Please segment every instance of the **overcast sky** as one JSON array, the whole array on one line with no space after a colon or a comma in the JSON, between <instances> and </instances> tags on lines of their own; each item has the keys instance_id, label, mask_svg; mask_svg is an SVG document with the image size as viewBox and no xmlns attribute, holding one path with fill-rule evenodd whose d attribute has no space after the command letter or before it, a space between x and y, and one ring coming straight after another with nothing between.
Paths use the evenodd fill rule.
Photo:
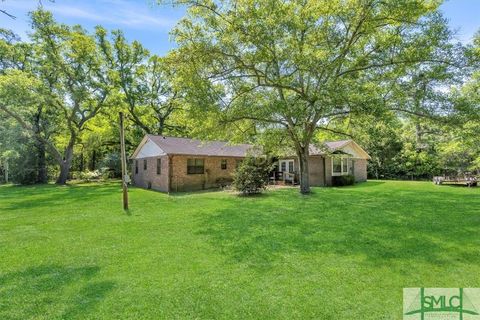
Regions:
<instances>
[{"instance_id":1,"label":"overcast sky","mask_svg":"<svg viewBox=\"0 0 480 320\"><path fill-rule=\"evenodd\" d=\"M156 5L154 0L57 0L53 2L42 0L44 7L52 12L58 21L69 24L80 24L90 30L99 24L110 30L115 29L122 29L129 40L138 40L151 51L158 54L164 54L175 45L169 37L169 31L184 14L184 9ZM449 0L442 5L441 9L449 21L451 28L457 32L457 39L465 43L471 41L473 34L480 29L480 0ZM24 38L29 29L29 23L28 12L33 10L38 6L39 0L6 0L0 3L1 8L16 16L16 19L11 19L4 15L0 15L0 27L11 29Z\"/></svg>"}]
</instances>

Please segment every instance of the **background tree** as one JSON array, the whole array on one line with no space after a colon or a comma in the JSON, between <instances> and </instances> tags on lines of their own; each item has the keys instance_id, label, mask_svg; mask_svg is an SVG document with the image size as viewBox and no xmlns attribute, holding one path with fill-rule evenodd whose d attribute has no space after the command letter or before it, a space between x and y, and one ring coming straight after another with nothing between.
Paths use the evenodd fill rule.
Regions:
<instances>
[{"instance_id":1,"label":"background tree","mask_svg":"<svg viewBox=\"0 0 480 320\"><path fill-rule=\"evenodd\" d=\"M4 75L1 89L8 101L0 105L1 110L18 121L23 128L34 133L36 129L25 118L26 114L19 111L23 106L28 105L33 106L40 99L55 120L56 127L62 130L62 134L56 139L43 135L39 136L59 166L60 170L57 180L57 184L65 184L72 164L74 146L87 123L109 104L109 95L111 91L108 68L105 59L94 38L79 26L70 27L56 23L50 13L42 10L32 12L32 26L34 31L30 37L33 48L33 71L29 70L16 72ZM26 95L18 100L19 96L10 92L21 92Z\"/></svg>"},{"instance_id":2,"label":"background tree","mask_svg":"<svg viewBox=\"0 0 480 320\"><path fill-rule=\"evenodd\" d=\"M162 134L166 132L175 133L184 129L173 121L172 117L175 112L181 110L183 94L175 84L175 74L167 58L153 55L138 42L134 40L130 45L120 30L112 32L111 43L107 37L107 32L103 28L97 27L97 37L115 75L115 85L120 89L131 120L147 134Z\"/></svg>"}]
</instances>

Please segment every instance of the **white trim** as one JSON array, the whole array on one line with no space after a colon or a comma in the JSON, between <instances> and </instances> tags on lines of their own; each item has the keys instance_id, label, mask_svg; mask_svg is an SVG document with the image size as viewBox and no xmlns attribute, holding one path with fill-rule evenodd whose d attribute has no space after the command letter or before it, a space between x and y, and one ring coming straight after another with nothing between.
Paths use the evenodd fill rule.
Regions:
<instances>
[{"instance_id":1,"label":"white trim","mask_svg":"<svg viewBox=\"0 0 480 320\"><path fill-rule=\"evenodd\" d=\"M131 159L137 159L153 157L158 157L166 155L166 153L154 142L147 136L145 136L131 157Z\"/></svg>"},{"instance_id":2,"label":"white trim","mask_svg":"<svg viewBox=\"0 0 480 320\"><path fill-rule=\"evenodd\" d=\"M148 136L146 135L142 138L141 142L138 145L134 152L131 156L130 159L135 159L138 153L143 146L146 142L148 138Z\"/></svg>"},{"instance_id":3,"label":"white trim","mask_svg":"<svg viewBox=\"0 0 480 320\"><path fill-rule=\"evenodd\" d=\"M345 148L347 146L351 144L353 148L358 154L360 159L366 159L370 160L371 158L369 154L353 140L349 140L349 142L336 149L336 150Z\"/></svg>"},{"instance_id":4,"label":"white trim","mask_svg":"<svg viewBox=\"0 0 480 320\"><path fill-rule=\"evenodd\" d=\"M295 172L295 160L291 159L286 159L282 160L279 160L279 166L278 168L280 172L286 172L290 173L289 168L289 164L290 162L294 164L292 165L293 169L293 172L291 173ZM285 168L286 170L284 171L280 168L282 168L282 162L286 163L285 164Z\"/></svg>"},{"instance_id":5,"label":"white trim","mask_svg":"<svg viewBox=\"0 0 480 320\"><path fill-rule=\"evenodd\" d=\"M331 170L332 176L339 176L348 175L350 171L350 163L349 159L354 159L350 157L345 157L341 156L343 157L331 157ZM334 159L340 159L341 161L341 172L334 172L333 168L334 166ZM345 160L347 164L347 168L345 172L343 169L344 169L343 162Z\"/></svg>"}]
</instances>

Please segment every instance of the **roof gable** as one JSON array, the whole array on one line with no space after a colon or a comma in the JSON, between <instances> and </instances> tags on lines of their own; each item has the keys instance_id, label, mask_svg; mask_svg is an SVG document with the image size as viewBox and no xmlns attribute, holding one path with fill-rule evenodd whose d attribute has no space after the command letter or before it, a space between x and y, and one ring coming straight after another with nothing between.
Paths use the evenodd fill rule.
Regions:
<instances>
[{"instance_id":1,"label":"roof gable","mask_svg":"<svg viewBox=\"0 0 480 320\"><path fill-rule=\"evenodd\" d=\"M351 140L342 140L336 141L324 142L323 147L318 147L314 145L310 145L309 150L310 155L323 155L327 153L332 153L340 151L344 153L348 154L355 158L365 159L369 159L371 158L365 150L358 145L355 141Z\"/></svg>"},{"instance_id":2,"label":"roof gable","mask_svg":"<svg viewBox=\"0 0 480 320\"><path fill-rule=\"evenodd\" d=\"M163 150L147 136L145 136L140 143L133 154L132 153L131 159L137 159L151 157L155 157L159 156L166 155L165 151Z\"/></svg>"},{"instance_id":3,"label":"roof gable","mask_svg":"<svg viewBox=\"0 0 480 320\"><path fill-rule=\"evenodd\" d=\"M350 154L355 158L365 159L369 159L371 158L363 148L362 148L356 143L353 140L339 148L337 148L344 152Z\"/></svg>"}]
</instances>

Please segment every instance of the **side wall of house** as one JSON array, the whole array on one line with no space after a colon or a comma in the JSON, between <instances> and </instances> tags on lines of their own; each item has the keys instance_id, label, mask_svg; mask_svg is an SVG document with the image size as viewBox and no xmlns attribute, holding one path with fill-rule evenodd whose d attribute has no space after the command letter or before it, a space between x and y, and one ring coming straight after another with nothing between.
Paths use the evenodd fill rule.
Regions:
<instances>
[{"instance_id":1,"label":"side wall of house","mask_svg":"<svg viewBox=\"0 0 480 320\"><path fill-rule=\"evenodd\" d=\"M354 159L353 161L354 163L353 174L355 178L355 182L363 182L367 180L367 160L365 159ZM332 158L327 156L326 161L326 176L327 184L328 186L332 186Z\"/></svg>"},{"instance_id":2,"label":"side wall of house","mask_svg":"<svg viewBox=\"0 0 480 320\"><path fill-rule=\"evenodd\" d=\"M326 157L325 162L325 167L326 175L325 173L326 179L326 185L328 186L332 186L332 158L330 157Z\"/></svg>"},{"instance_id":3,"label":"side wall of house","mask_svg":"<svg viewBox=\"0 0 480 320\"><path fill-rule=\"evenodd\" d=\"M169 165L169 160L167 155L164 156L133 159L132 164L132 180L133 184L139 187L144 188L149 188L160 191L167 192L169 191L168 187ZM161 159L161 173L157 175L157 159ZM136 173L135 165L135 161L138 161L138 173ZM144 160L147 160L147 168L148 169L144 170Z\"/></svg>"},{"instance_id":4,"label":"side wall of house","mask_svg":"<svg viewBox=\"0 0 480 320\"><path fill-rule=\"evenodd\" d=\"M358 182L363 182L367 180L367 160L365 159L355 159L354 162L354 171L355 181Z\"/></svg>"},{"instance_id":5,"label":"side wall of house","mask_svg":"<svg viewBox=\"0 0 480 320\"><path fill-rule=\"evenodd\" d=\"M311 186L323 186L325 185L324 176L324 158L319 156L311 156L308 158L309 174L309 182Z\"/></svg>"},{"instance_id":6,"label":"side wall of house","mask_svg":"<svg viewBox=\"0 0 480 320\"><path fill-rule=\"evenodd\" d=\"M237 164L237 160L242 160L242 158L232 157L193 156L175 155L172 158L171 191L192 191L220 187L221 185L230 184L233 178L233 174ZM204 174L187 174L187 159L204 159ZM222 159L227 159L227 169L221 169L221 163Z\"/></svg>"}]
</instances>

